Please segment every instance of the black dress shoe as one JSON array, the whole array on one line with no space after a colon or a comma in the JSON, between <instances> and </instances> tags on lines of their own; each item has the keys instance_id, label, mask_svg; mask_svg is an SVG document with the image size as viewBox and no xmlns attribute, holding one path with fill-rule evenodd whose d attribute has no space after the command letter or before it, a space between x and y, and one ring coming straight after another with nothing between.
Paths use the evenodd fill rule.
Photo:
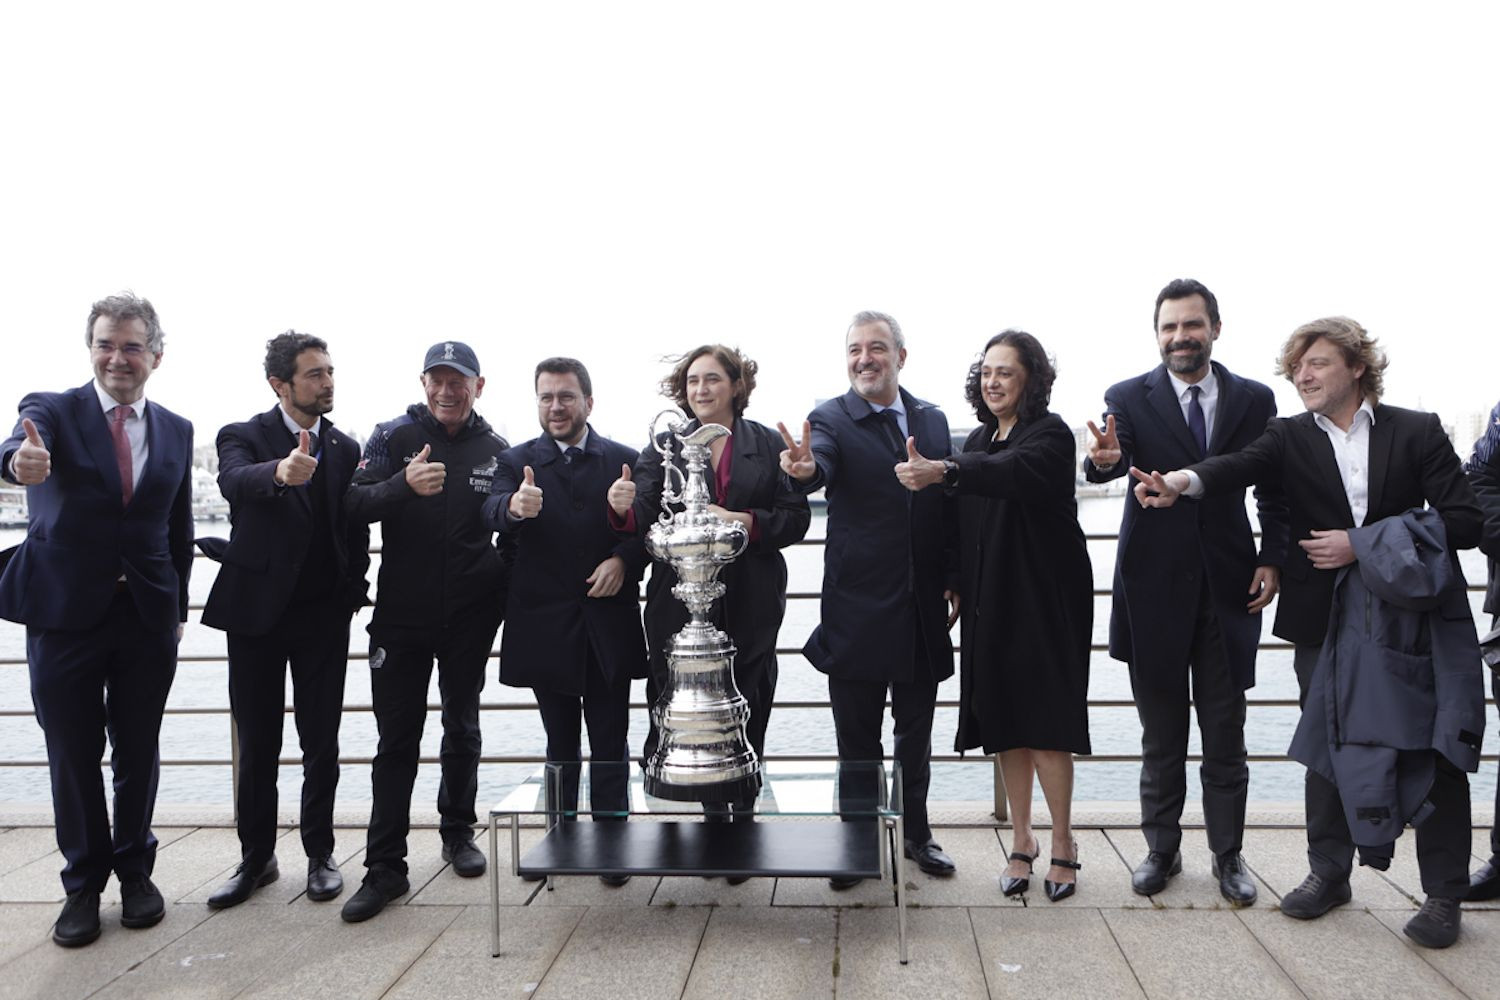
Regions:
<instances>
[{"instance_id":1,"label":"black dress shoe","mask_svg":"<svg viewBox=\"0 0 1500 1000\"><path fill-rule=\"evenodd\" d=\"M1418 913L1408 921L1403 932L1416 943L1424 947L1438 949L1446 948L1455 943L1459 935L1461 912L1459 899L1428 896Z\"/></svg>"},{"instance_id":2,"label":"black dress shoe","mask_svg":"<svg viewBox=\"0 0 1500 1000\"><path fill-rule=\"evenodd\" d=\"M326 901L337 897L342 891L344 883L338 867L330 855L316 858L310 858L308 862L307 891L307 898L314 901Z\"/></svg>"},{"instance_id":3,"label":"black dress shoe","mask_svg":"<svg viewBox=\"0 0 1500 1000\"><path fill-rule=\"evenodd\" d=\"M630 881L631 876L627 874L619 874L615 875L602 875L598 876L600 882L607 886L618 887L625 885Z\"/></svg>"},{"instance_id":4,"label":"black dress shoe","mask_svg":"<svg viewBox=\"0 0 1500 1000\"><path fill-rule=\"evenodd\" d=\"M1034 835L1033 840L1035 845L1032 852L1028 854L1018 851L1011 852L1007 860L1020 862L1027 865L1027 877L1015 877L1002 874L1000 882L1002 893L1006 897L1024 893L1030 888L1030 875L1033 870L1036 855L1040 852L1039 842Z\"/></svg>"},{"instance_id":5,"label":"black dress shoe","mask_svg":"<svg viewBox=\"0 0 1500 1000\"><path fill-rule=\"evenodd\" d=\"M408 892L410 887L405 875L385 869L369 869L360 888L344 905L341 911L341 917L345 922L356 923L370 919L382 911L388 903Z\"/></svg>"},{"instance_id":6,"label":"black dress shoe","mask_svg":"<svg viewBox=\"0 0 1500 1000\"><path fill-rule=\"evenodd\" d=\"M1055 882L1049 879L1044 879L1044 890L1050 902L1058 902L1071 896L1076 892L1077 884L1077 875L1071 882ZM1052 857L1049 862L1053 866L1076 871L1081 870L1082 866L1076 859L1078 852L1075 840L1072 844L1074 859Z\"/></svg>"},{"instance_id":7,"label":"black dress shoe","mask_svg":"<svg viewBox=\"0 0 1500 1000\"><path fill-rule=\"evenodd\" d=\"M1163 891L1171 878L1182 871L1181 851L1170 853L1151 850L1132 875L1132 889L1139 895L1153 895Z\"/></svg>"},{"instance_id":8,"label":"black dress shoe","mask_svg":"<svg viewBox=\"0 0 1500 1000\"><path fill-rule=\"evenodd\" d=\"M1468 894L1466 898L1470 901L1485 901L1500 898L1500 855L1493 855L1471 875Z\"/></svg>"},{"instance_id":9,"label":"black dress shoe","mask_svg":"<svg viewBox=\"0 0 1500 1000\"><path fill-rule=\"evenodd\" d=\"M1252 905L1257 899L1258 891L1246 869L1243 857L1236 853L1222 858L1215 858L1213 864L1213 874L1218 879L1221 895L1235 907Z\"/></svg>"},{"instance_id":10,"label":"black dress shoe","mask_svg":"<svg viewBox=\"0 0 1500 1000\"><path fill-rule=\"evenodd\" d=\"M1311 872L1298 887L1281 898L1280 909L1285 915L1298 919L1311 919L1320 917L1336 906L1348 903L1352 897L1348 879L1334 881Z\"/></svg>"},{"instance_id":11,"label":"black dress shoe","mask_svg":"<svg viewBox=\"0 0 1500 1000\"><path fill-rule=\"evenodd\" d=\"M207 904L212 909L224 909L238 905L248 899L256 889L275 882L279 877L279 870L276 859L273 855L263 866L255 866L247 862L242 862L233 876L208 899Z\"/></svg>"},{"instance_id":12,"label":"black dress shoe","mask_svg":"<svg viewBox=\"0 0 1500 1000\"><path fill-rule=\"evenodd\" d=\"M121 904L121 925L127 928L140 929L155 926L163 919L165 911L164 901L160 892L146 875L140 874L120 878Z\"/></svg>"},{"instance_id":13,"label":"black dress shoe","mask_svg":"<svg viewBox=\"0 0 1500 1000\"><path fill-rule=\"evenodd\" d=\"M65 947L80 947L90 944L100 936L101 930L99 915L99 892L83 889L69 894L53 930L53 940L59 945Z\"/></svg>"},{"instance_id":14,"label":"black dress shoe","mask_svg":"<svg viewBox=\"0 0 1500 1000\"><path fill-rule=\"evenodd\" d=\"M451 863L455 873L462 877L471 878L483 875L487 869L487 860L472 839L461 840L445 841L442 850L442 859Z\"/></svg>"},{"instance_id":15,"label":"black dress shoe","mask_svg":"<svg viewBox=\"0 0 1500 1000\"><path fill-rule=\"evenodd\" d=\"M927 874L937 876L952 876L956 871L956 866L950 857L946 855L935 840L929 840L925 843L919 845L907 840L904 845L905 856L914 861L919 869Z\"/></svg>"},{"instance_id":16,"label":"black dress shoe","mask_svg":"<svg viewBox=\"0 0 1500 1000\"><path fill-rule=\"evenodd\" d=\"M859 877L851 877L835 876L828 879L828 883L830 888L836 891L845 891L858 885L865 880Z\"/></svg>"}]
</instances>

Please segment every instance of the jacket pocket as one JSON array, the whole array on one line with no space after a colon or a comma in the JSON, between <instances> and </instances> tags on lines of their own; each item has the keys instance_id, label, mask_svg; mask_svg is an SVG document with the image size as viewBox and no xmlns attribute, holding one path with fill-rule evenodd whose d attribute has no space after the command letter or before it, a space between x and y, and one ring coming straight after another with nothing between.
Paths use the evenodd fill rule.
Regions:
<instances>
[{"instance_id":1,"label":"jacket pocket","mask_svg":"<svg viewBox=\"0 0 1500 1000\"><path fill-rule=\"evenodd\" d=\"M1406 750L1428 749L1432 746L1433 721L1436 713L1433 661L1429 655L1413 654L1374 644L1363 644L1348 651L1355 655L1340 657L1338 676L1338 697L1344 742L1381 745Z\"/></svg>"}]
</instances>

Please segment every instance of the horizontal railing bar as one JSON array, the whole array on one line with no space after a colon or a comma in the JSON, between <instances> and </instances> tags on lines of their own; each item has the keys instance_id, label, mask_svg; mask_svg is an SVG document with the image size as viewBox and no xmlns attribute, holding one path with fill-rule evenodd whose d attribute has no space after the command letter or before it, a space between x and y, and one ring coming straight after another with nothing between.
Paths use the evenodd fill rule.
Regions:
<instances>
[{"instance_id":1,"label":"horizontal railing bar","mask_svg":"<svg viewBox=\"0 0 1500 1000\"><path fill-rule=\"evenodd\" d=\"M481 755L480 764L547 764L545 755ZM768 755L761 759L768 764L783 761L802 761L816 763L838 763L838 756L833 754L797 754L793 755ZM231 766L231 760L224 758L161 759L160 764L165 767L180 767ZM1122 754L1095 754L1073 758L1079 763L1140 763L1140 755ZM992 759L984 755L933 754L930 759L933 763L990 763ZM1297 763L1285 754L1252 754L1246 757L1248 763ZM0 768L17 767L44 768L48 766L45 760L8 760L0 760ZM368 765L374 762L372 757L340 757L340 765ZM423 755L417 762L423 765L440 765L440 757ZM301 758L279 758L279 766L302 766ZM1500 753L1480 754L1480 762L1500 762ZM1190 762L1202 762L1202 754L1189 754L1184 759ZM100 767L109 767L109 761L103 760Z\"/></svg>"}]
</instances>

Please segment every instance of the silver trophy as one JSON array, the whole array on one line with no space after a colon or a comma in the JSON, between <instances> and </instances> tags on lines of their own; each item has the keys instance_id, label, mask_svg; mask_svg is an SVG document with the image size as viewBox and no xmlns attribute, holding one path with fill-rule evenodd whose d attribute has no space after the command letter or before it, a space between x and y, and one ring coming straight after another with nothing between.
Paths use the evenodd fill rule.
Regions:
<instances>
[{"instance_id":1,"label":"silver trophy","mask_svg":"<svg viewBox=\"0 0 1500 1000\"><path fill-rule=\"evenodd\" d=\"M666 685L651 712L660 734L658 748L645 765L645 791L651 795L676 801L737 802L755 798L761 786L760 763L744 731L751 710L734 683L732 667L735 648L727 635L707 620L712 604L725 593L725 585L716 579L721 569L745 551L750 532L738 522L726 522L707 509L712 501L707 478L711 442L732 433L720 424L706 424L686 435L687 421L676 409L664 411L651 423L651 441L663 457L662 513L647 535L647 548L653 558L670 564L679 579L671 592L689 608L690 620L672 639L667 650L668 676ZM680 442L687 473L673 463L671 438ZM657 434L657 424L667 416L670 437ZM673 514L670 508L680 504L683 509Z\"/></svg>"}]
</instances>

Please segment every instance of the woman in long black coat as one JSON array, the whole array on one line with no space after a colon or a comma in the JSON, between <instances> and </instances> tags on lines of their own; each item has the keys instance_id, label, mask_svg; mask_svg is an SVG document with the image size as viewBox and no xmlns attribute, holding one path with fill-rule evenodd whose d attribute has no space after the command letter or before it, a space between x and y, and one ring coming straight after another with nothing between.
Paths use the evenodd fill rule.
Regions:
<instances>
[{"instance_id":1,"label":"woman in long black coat","mask_svg":"<svg viewBox=\"0 0 1500 1000\"><path fill-rule=\"evenodd\" d=\"M1033 775L1040 779L1052 818L1051 867L1046 879L1047 896L1055 901L1075 892L1078 860L1071 824L1074 753L1090 753L1086 702L1093 609L1092 572L1074 498L1075 438L1063 420L1047 410L1055 369L1040 344L1028 333L1011 330L992 337L970 372L965 392L981 422L946 472L948 484L959 496L961 536L961 693L956 749L999 754L1014 831L1011 859L1001 885L1007 896L1025 891L1040 845L1031 827ZM914 489L931 481L938 470L924 462L905 473Z\"/></svg>"},{"instance_id":2,"label":"woman in long black coat","mask_svg":"<svg viewBox=\"0 0 1500 1000\"><path fill-rule=\"evenodd\" d=\"M778 462L784 444L778 432L742 416L755 383L756 363L724 345L704 345L683 356L662 383L662 393L694 417L689 428L716 422L731 429L732 434L711 444L710 486L715 502L709 508L726 520L740 520L750 532L750 542L744 553L719 573L727 594L712 608L714 623L728 633L736 648L733 672L736 685L750 706L747 736L757 755L764 755L767 724L778 677L776 642L785 609L788 570L780 550L803 539L812 516L805 496L788 488ZM670 593L678 578L669 565L655 561L648 584L645 623L650 666L647 697L653 704L667 679L666 651L672 637L689 619L686 606ZM635 462L632 478L636 488L633 516L636 527L644 533L661 513L662 456L650 443ZM647 757L655 750L657 734L653 725L644 752ZM673 458L681 468L680 446L673 441ZM753 802L735 804L737 809L751 810Z\"/></svg>"}]
</instances>

